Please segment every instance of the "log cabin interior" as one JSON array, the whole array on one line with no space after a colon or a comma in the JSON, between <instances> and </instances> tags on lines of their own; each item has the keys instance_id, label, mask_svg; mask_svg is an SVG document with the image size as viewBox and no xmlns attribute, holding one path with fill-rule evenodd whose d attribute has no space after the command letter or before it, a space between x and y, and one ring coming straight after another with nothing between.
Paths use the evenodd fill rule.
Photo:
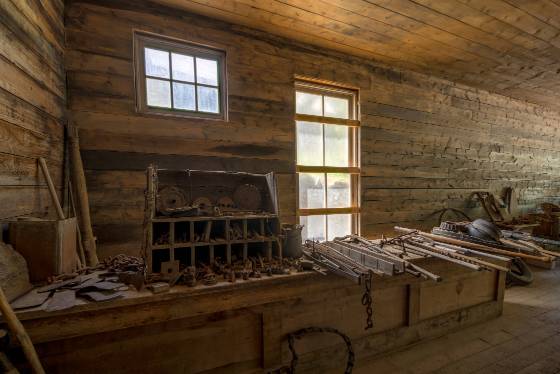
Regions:
<instances>
[{"instance_id":1,"label":"log cabin interior","mask_svg":"<svg viewBox=\"0 0 560 374\"><path fill-rule=\"evenodd\" d=\"M560 249L560 0L1 0L0 5L0 234L0 368L11 373L560 373L560 305L557 262Z\"/></svg>"}]
</instances>

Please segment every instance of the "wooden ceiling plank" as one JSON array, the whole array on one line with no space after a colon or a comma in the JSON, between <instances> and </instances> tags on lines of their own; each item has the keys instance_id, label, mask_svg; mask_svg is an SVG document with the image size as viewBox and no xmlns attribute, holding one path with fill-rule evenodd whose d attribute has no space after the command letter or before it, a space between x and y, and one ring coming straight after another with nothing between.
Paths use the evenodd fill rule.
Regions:
<instances>
[{"instance_id":1,"label":"wooden ceiling plank","mask_svg":"<svg viewBox=\"0 0 560 374\"><path fill-rule=\"evenodd\" d=\"M469 76L471 80L474 79L485 79L480 77L481 68L490 71L494 68L496 68L496 63L488 64L479 67L473 64L466 64L459 61L454 64L447 64L442 66L433 61L432 60L430 68L423 70L427 72L436 72L439 74L443 74L451 68L457 68L465 74L462 76ZM502 86L510 86L526 79L527 77L522 76L523 70L521 69L516 69L506 74L497 74L493 72L488 74L494 75L500 83L499 89ZM284 11L289 8L282 7L272 2L264 3L262 1L246 0L240 0L243 2L255 7L261 6L268 11L274 11L275 13L293 17L298 15L287 13ZM456 78L453 76L449 76L450 79ZM308 11L300 8L300 11ZM532 76L531 72L528 76Z\"/></svg>"},{"instance_id":2,"label":"wooden ceiling plank","mask_svg":"<svg viewBox=\"0 0 560 374\"><path fill-rule=\"evenodd\" d=\"M560 36L559 31L529 14L503 1L471 0L457 0L473 8L511 25L516 28L556 47L560 47Z\"/></svg>"},{"instance_id":3,"label":"wooden ceiling plank","mask_svg":"<svg viewBox=\"0 0 560 374\"><path fill-rule=\"evenodd\" d=\"M343 22L345 20L358 27L362 30L372 29L375 33L388 37L398 43L402 43L413 48L418 49L418 44L421 48L421 52L425 54L426 51L436 52L445 55L445 60L457 60L471 63L476 63L481 57L485 60L486 56L481 56L458 48L451 44L445 44L433 39L430 39L420 34L416 34L390 24L385 23L350 10L324 1L312 0L277 0L283 3L305 10L315 13L317 15Z\"/></svg>"},{"instance_id":4,"label":"wooden ceiling plank","mask_svg":"<svg viewBox=\"0 0 560 374\"><path fill-rule=\"evenodd\" d=\"M414 44L397 39L390 35L378 33L373 27L373 31L357 27L353 24L348 23L314 13L306 9L282 2L274 0L237 0L239 2L260 10L264 13L269 13L273 16L280 16L297 24L303 24L321 28L340 35L341 38L347 37L352 38L354 45L359 46L363 49L368 48L372 43L376 43L374 48L381 53L388 54L405 47L414 59L430 64L435 64L439 59L444 65L448 63L447 59L440 57L434 58L426 59L426 55L425 51ZM454 59L450 55L449 58ZM455 56L454 60L458 60Z\"/></svg>"},{"instance_id":5,"label":"wooden ceiling plank","mask_svg":"<svg viewBox=\"0 0 560 374\"><path fill-rule=\"evenodd\" d=\"M196 8L200 11L206 11L207 15L216 17L219 13L227 21L240 23L245 26L256 28L293 39L303 41L332 49L344 48L342 52L376 58L381 62L392 63L402 67L402 61L409 59L407 55L396 49L389 50L380 42L371 41L363 48L363 42L356 38L338 34L326 29L303 23L294 19L290 19L281 15L259 10L253 6L237 2L226 2L214 0L194 0L190 1L172 0L161 0L169 5L178 4L184 9L191 10ZM419 56L412 64L419 66L427 66L429 62ZM341 48L336 48L337 44Z\"/></svg>"},{"instance_id":6,"label":"wooden ceiling plank","mask_svg":"<svg viewBox=\"0 0 560 374\"><path fill-rule=\"evenodd\" d=\"M531 35L524 34L522 39L519 30L506 23L486 14L467 6L461 2L455 1L421 0L412 0L415 2L441 14L454 19L477 30L478 34L471 35L477 40L502 53L505 58L512 57L525 59L529 58L534 60L536 58L546 64L552 63L556 61L558 56L535 56L535 48L542 50L548 49L551 46L547 43L538 39ZM496 39L500 40L500 43L493 42Z\"/></svg>"},{"instance_id":7,"label":"wooden ceiling plank","mask_svg":"<svg viewBox=\"0 0 560 374\"><path fill-rule=\"evenodd\" d=\"M556 19L554 15L560 14L560 6L552 2L545 0L534 0L530 1L522 0L504 0L509 4L526 12L555 28L560 30L560 18Z\"/></svg>"},{"instance_id":8,"label":"wooden ceiling plank","mask_svg":"<svg viewBox=\"0 0 560 374\"><path fill-rule=\"evenodd\" d=\"M405 0L366 0L370 3L410 18L415 18L415 19L445 30L451 33L464 35L475 40L481 37L488 39L489 34L478 29L473 28L453 18L411 1ZM513 79L516 83L534 74L533 72L525 73L526 67L518 65L517 69L507 75L502 77L502 81ZM453 79L451 74L446 78ZM535 72L536 73L542 71L542 69Z\"/></svg>"},{"instance_id":9,"label":"wooden ceiling plank","mask_svg":"<svg viewBox=\"0 0 560 374\"><path fill-rule=\"evenodd\" d=\"M491 48L445 31L414 19L374 5L361 0L357 1L350 0L322 0L331 5L350 11L360 16L409 33L420 36L427 41L432 41L451 49L458 50L481 57L492 59L497 57L497 53L495 48ZM389 22L390 19L393 23Z\"/></svg>"},{"instance_id":10,"label":"wooden ceiling plank","mask_svg":"<svg viewBox=\"0 0 560 374\"><path fill-rule=\"evenodd\" d=\"M400 17L398 27L402 30L417 35L422 35L414 31L419 30L426 40L430 40L441 45L453 45L470 54L476 54L482 58L487 58L499 63L503 66L507 66L510 70L509 75L513 75L517 76L525 74L530 76L542 71L542 68L535 68L535 73L528 72L527 67L519 64L519 58L516 59L508 54L505 55L494 49L459 37L447 32L427 24L419 22L409 17L403 16L376 6L363 2L359 5L356 1L340 0L325 0L331 5L343 7L351 10L372 20L371 14L378 18L386 17L385 19L394 15ZM527 51L523 58L527 58L529 52ZM488 67L493 65L485 65Z\"/></svg>"}]
</instances>

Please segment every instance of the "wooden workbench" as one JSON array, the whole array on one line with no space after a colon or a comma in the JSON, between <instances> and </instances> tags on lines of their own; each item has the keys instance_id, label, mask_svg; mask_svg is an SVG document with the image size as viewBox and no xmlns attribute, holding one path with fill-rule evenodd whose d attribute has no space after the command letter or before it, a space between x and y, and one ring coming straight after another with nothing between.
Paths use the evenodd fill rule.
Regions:
<instances>
[{"instance_id":1,"label":"wooden workbench","mask_svg":"<svg viewBox=\"0 0 560 374\"><path fill-rule=\"evenodd\" d=\"M169 293L154 295L148 292L129 292L125 298L105 303L87 303L62 312L27 311L19 314L37 348L40 357L48 373L187 373L208 371L223 372L260 372L289 362L290 356L285 335L307 326L329 326L337 328L352 338L357 361L374 355L498 316L502 311L505 277L503 272L476 272L434 259L424 260L421 265L445 277L443 282L423 281L408 275L373 279L374 329L365 332L365 308L361 305L362 287L340 277L303 273L204 287L189 288L181 286L175 287ZM304 338L296 344L300 359L298 372L341 368L345 363L345 349L341 339L333 336L318 335Z\"/></svg>"}]
</instances>

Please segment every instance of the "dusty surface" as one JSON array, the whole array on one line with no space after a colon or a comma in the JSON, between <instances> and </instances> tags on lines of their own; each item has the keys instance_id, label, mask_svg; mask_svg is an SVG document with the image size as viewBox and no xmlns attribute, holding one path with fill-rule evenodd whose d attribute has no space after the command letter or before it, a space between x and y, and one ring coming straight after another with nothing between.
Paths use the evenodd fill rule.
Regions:
<instances>
[{"instance_id":1,"label":"dusty surface","mask_svg":"<svg viewBox=\"0 0 560 374\"><path fill-rule=\"evenodd\" d=\"M560 357L557 352L560 348L560 268L550 271L534 269L535 281L528 287L514 287L506 291L503 317L459 331L431 341L421 343L400 351L362 363L358 363L355 373L390 373L394 374L409 373L435 373L448 374L485 373L524 373L560 373Z\"/></svg>"}]
</instances>

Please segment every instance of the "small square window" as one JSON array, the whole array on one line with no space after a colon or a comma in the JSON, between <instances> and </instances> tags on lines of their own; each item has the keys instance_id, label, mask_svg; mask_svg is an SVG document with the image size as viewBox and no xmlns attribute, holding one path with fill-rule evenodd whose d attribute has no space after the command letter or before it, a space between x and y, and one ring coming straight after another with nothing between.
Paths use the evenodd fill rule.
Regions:
<instances>
[{"instance_id":1,"label":"small square window","mask_svg":"<svg viewBox=\"0 0 560 374\"><path fill-rule=\"evenodd\" d=\"M135 50L137 98L137 107L140 112L208 118L226 119L225 52L188 43L145 35L137 33L135 37Z\"/></svg>"}]
</instances>

